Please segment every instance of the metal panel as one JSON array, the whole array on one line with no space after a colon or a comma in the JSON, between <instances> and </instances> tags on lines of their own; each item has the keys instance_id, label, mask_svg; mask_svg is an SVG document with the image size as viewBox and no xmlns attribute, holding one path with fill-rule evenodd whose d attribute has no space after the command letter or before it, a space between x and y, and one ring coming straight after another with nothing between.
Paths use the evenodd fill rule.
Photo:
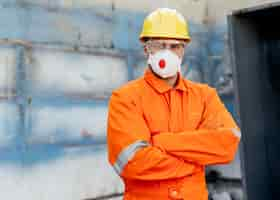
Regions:
<instances>
[{"instance_id":1,"label":"metal panel","mask_svg":"<svg viewBox=\"0 0 280 200\"><path fill-rule=\"evenodd\" d=\"M47 96L51 95L60 96L66 96L76 98L107 98L111 93L113 89L118 87L128 81L128 70L125 58L123 57L103 54L99 55L89 54L84 54L76 52L68 52L38 49L36 50L27 52L26 55L27 75L28 82L27 90L30 94L38 96Z\"/></svg>"},{"instance_id":2,"label":"metal panel","mask_svg":"<svg viewBox=\"0 0 280 200\"><path fill-rule=\"evenodd\" d=\"M92 144L106 143L106 132L107 110L107 104L103 103L82 102L76 103L71 103L64 101L55 100L53 101L42 101L36 102L32 101L32 103L27 110L26 121L28 125L28 135L26 135L26 141L28 145L33 144L48 144L46 143L55 144L70 145L85 144L83 145Z\"/></svg>"},{"instance_id":3,"label":"metal panel","mask_svg":"<svg viewBox=\"0 0 280 200\"><path fill-rule=\"evenodd\" d=\"M64 148L60 146L39 146L29 147L25 154L25 159L24 166L29 168L28 172L25 172L23 180L25 187L24 195L25 199L58 200L65 199L69 200L86 199L110 194L123 191L123 186L120 180L108 163L107 158L107 152L105 146L94 146L82 147L76 146ZM39 181L45 184L38 184Z\"/></svg>"},{"instance_id":4,"label":"metal panel","mask_svg":"<svg viewBox=\"0 0 280 200\"><path fill-rule=\"evenodd\" d=\"M27 5L19 7L0 8L0 18L9 20L0 20L0 26L5 28L0 30L0 37L4 38L22 40L26 40L35 42L56 43L63 43L79 45L88 45L96 47L105 47L109 48L112 47L113 27L112 15L109 8L107 9L109 14L106 16L98 15L85 9L69 10L61 9L60 12L53 12L43 7L39 9L35 6Z\"/></svg>"},{"instance_id":5,"label":"metal panel","mask_svg":"<svg viewBox=\"0 0 280 200\"><path fill-rule=\"evenodd\" d=\"M106 195L110 195L116 193L121 193L123 190L123 185L119 178L107 162L107 154L105 146L95 147L91 146L85 147L70 147L64 148L57 146L41 146L33 146L26 149L25 154L23 167L16 165L5 164L0 166L0 178L1 196L11 200L18 199L62 200L63 199L67 200L88 199Z\"/></svg>"},{"instance_id":6,"label":"metal panel","mask_svg":"<svg viewBox=\"0 0 280 200\"><path fill-rule=\"evenodd\" d=\"M18 137L17 137L19 133L19 121L20 123L19 114L19 110L17 105L13 103L5 102L0 102L0 149L1 147L10 148L16 148L12 146L15 145L19 142L20 142Z\"/></svg>"},{"instance_id":7,"label":"metal panel","mask_svg":"<svg viewBox=\"0 0 280 200\"><path fill-rule=\"evenodd\" d=\"M15 96L16 90L16 51L14 48L10 47L3 47L1 48L0 49L0 99L3 98L8 98L12 96Z\"/></svg>"},{"instance_id":8,"label":"metal panel","mask_svg":"<svg viewBox=\"0 0 280 200\"><path fill-rule=\"evenodd\" d=\"M280 18L280 6L276 4L269 4L266 6L262 6L258 8L246 9L234 12L229 18L230 40L232 51L232 59L236 88L237 100L239 104L239 110L241 121L242 135L242 164L243 178L247 199L251 200L272 199L278 199L280 192L279 188L280 168L280 137L279 133L280 125L279 117L280 111L280 101L279 66L280 30L278 26L268 23Z\"/></svg>"}]
</instances>

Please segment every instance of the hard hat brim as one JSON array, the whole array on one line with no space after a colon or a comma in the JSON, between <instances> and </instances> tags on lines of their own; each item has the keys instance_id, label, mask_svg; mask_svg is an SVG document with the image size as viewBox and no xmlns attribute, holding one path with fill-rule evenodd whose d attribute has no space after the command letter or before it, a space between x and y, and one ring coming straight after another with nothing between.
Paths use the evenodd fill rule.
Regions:
<instances>
[{"instance_id":1,"label":"hard hat brim","mask_svg":"<svg viewBox=\"0 0 280 200\"><path fill-rule=\"evenodd\" d=\"M148 36L140 36L139 39L141 42L144 42L150 39L171 39L182 40L186 42L187 43L188 43L192 40L191 39L190 37L178 37L164 36L154 35L150 35Z\"/></svg>"}]
</instances>

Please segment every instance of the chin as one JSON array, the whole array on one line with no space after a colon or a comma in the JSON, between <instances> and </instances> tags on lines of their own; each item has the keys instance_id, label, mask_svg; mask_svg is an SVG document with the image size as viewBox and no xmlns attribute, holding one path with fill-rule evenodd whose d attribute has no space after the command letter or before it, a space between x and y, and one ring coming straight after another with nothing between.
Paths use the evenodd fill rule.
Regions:
<instances>
[{"instance_id":1,"label":"chin","mask_svg":"<svg viewBox=\"0 0 280 200\"><path fill-rule=\"evenodd\" d=\"M177 72L175 75L168 77L162 79L164 79L168 80L169 79L177 78L177 77L180 73L181 72Z\"/></svg>"}]
</instances>

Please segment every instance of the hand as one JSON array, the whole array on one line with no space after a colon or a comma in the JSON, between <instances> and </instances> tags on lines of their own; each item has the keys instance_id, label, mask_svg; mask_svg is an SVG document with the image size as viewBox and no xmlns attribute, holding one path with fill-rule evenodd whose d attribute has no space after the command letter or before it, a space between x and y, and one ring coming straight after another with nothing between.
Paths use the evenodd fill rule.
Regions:
<instances>
[{"instance_id":1,"label":"hand","mask_svg":"<svg viewBox=\"0 0 280 200\"><path fill-rule=\"evenodd\" d=\"M233 128L231 129L233 133L236 137L241 138L241 131L235 128Z\"/></svg>"}]
</instances>

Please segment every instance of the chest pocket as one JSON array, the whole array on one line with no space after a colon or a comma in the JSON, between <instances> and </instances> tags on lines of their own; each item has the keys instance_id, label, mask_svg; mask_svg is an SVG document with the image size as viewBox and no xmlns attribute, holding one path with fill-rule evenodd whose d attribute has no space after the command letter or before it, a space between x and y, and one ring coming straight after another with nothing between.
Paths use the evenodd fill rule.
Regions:
<instances>
[{"instance_id":1,"label":"chest pocket","mask_svg":"<svg viewBox=\"0 0 280 200\"><path fill-rule=\"evenodd\" d=\"M185 129L192 131L193 130L197 130L199 127L203 119L204 112L205 106L202 100L196 96L189 96L188 99L188 103L186 107L185 113L187 117L186 118L186 125Z\"/></svg>"},{"instance_id":2,"label":"chest pocket","mask_svg":"<svg viewBox=\"0 0 280 200\"><path fill-rule=\"evenodd\" d=\"M143 116L145 120L146 124L150 131L151 135L157 134L161 132L165 132L168 131L168 119L169 121L168 111L164 104L160 101L158 101L155 103L150 101L149 107L148 108L144 108Z\"/></svg>"},{"instance_id":3,"label":"chest pocket","mask_svg":"<svg viewBox=\"0 0 280 200\"><path fill-rule=\"evenodd\" d=\"M167 116L163 114L149 113L145 115L144 114L144 118L152 136L161 132L165 132L168 131L168 120Z\"/></svg>"}]
</instances>

